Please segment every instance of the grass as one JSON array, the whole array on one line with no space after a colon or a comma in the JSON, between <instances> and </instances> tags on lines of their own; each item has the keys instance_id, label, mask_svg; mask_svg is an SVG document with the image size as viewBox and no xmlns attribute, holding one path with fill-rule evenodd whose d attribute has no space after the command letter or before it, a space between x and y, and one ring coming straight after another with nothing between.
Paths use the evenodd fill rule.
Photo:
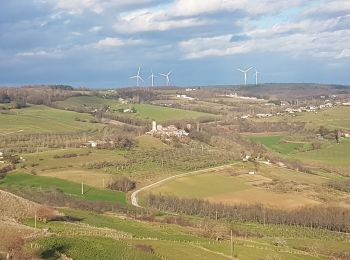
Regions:
<instances>
[{"instance_id":1,"label":"grass","mask_svg":"<svg viewBox=\"0 0 350 260\"><path fill-rule=\"evenodd\" d=\"M350 166L350 138L341 139L340 145L334 142L330 142L325 145L320 149L299 153L292 156L296 158L308 162L316 162L327 165L336 166Z\"/></svg>"},{"instance_id":2,"label":"grass","mask_svg":"<svg viewBox=\"0 0 350 260\"><path fill-rule=\"evenodd\" d=\"M63 101L56 102L56 105L65 109L72 109L76 108L83 107L97 108L106 105L110 107L111 111L115 111L115 113L121 113L116 111L120 109L132 108L133 107L136 109L137 113L123 114L132 117L137 117L143 119L155 120L160 123L162 123L176 120L189 119L194 119L207 116L213 116L213 115L205 113L188 110L179 109L163 107L154 105L146 104L132 104L124 105L115 100L111 99L105 99L97 97L91 96L82 96L78 97L72 97L67 99Z\"/></svg>"},{"instance_id":3,"label":"grass","mask_svg":"<svg viewBox=\"0 0 350 260\"><path fill-rule=\"evenodd\" d=\"M297 121L307 122L309 126L314 127L324 126L331 129L342 128L349 130L350 130L350 120L349 115L350 111L350 107L344 106L340 106L329 109L316 113L303 113L292 120Z\"/></svg>"},{"instance_id":4,"label":"grass","mask_svg":"<svg viewBox=\"0 0 350 260\"><path fill-rule=\"evenodd\" d=\"M277 116L269 118L260 119L256 119L257 121L278 122L303 122L307 123L307 127L312 129L316 129L320 127L320 126L324 126L330 129L340 129L338 128L350 130L350 120L349 115L350 111L350 107L346 106L338 106L332 108L320 111L316 113L309 112L305 112L301 113L291 116L292 115Z\"/></svg>"},{"instance_id":5,"label":"grass","mask_svg":"<svg viewBox=\"0 0 350 260\"><path fill-rule=\"evenodd\" d=\"M168 259L178 259L180 254L182 259L228 259L230 254L230 244L228 240L216 241L189 234L190 229L167 224L151 223L95 214L83 211L67 209L61 209L64 213L81 219L81 224L58 222L38 223L39 229L48 228L50 232L59 235L38 239L32 242L40 247L39 253L43 257L53 256L59 252L63 253L75 259L89 259L90 255L97 259L117 259L121 256L125 259L157 259L162 256ZM274 259L316 259L325 259L336 252L345 252L349 244L349 240L346 235L324 230L280 225L267 225L252 223L235 222L231 224L233 229L261 234L262 237L250 237L246 239L242 237L234 237L234 253L240 259ZM154 254L148 254L137 250L135 245L148 245L154 250ZM273 242L277 237L285 239L287 245L280 247L273 246ZM35 221L31 220L26 224L33 226ZM119 255L115 255L114 249L118 249ZM317 248L317 253L311 250L312 248ZM103 255L106 251L110 255ZM325 254L320 256L316 253ZM130 250L134 250L133 254Z\"/></svg>"},{"instance_id":6,"label":"grass","mask_svg":"<svg viewBox=\"0 0 350 260\"><path fill-rule=\"evenodd\" d=\"M257 143L261 143L262 144L268 148L282 154L289 154L297 152L299 150L305 146L305 144L303 143L298 143L288 142L284 141L285 137L286 136L275 135L271 135L273 136L254 136L250 137L251 140Z\"/></svg>"},{"instance_id":7,"label":"grass","mask_svg":"<svg viewBox=\"0 0 350 260\"><path fill-rule=\"evenodd\" d=\"M305 192L297 192L293 189L289 188L281 189L285 187L294 187L298 184L311 187L315 185L322 185L326 180L318 176L312 176L288 170L265 166L260 166L256 175L248 175L248 171L252 170L254 166L249 164L244 165L236 165L227 171L220 171L194 175L179 178L163 183L149 191L145 191L141 193L141 202L144 202L147 195L151 193L155 194L170 195L178 196L184 198L199 198L208 200L214 203L237 204L248 204L261 203L269 207L280 207L288 209L309 205L318 204L319 202L312 198L306 188Z\"/></svg>"},{"instance_id":8,"label":"grass","mask_svg":"<svg viewBox=\"0 0 350 260\"><path fill-rule=\"evenodd\" d=\"M69 149L60 149L47 151L36 153L23 154L22 156L25 158L27 167L30 167L31 165L35 165L34 169L38 171L47 171L59 169L82 169L82 165L83 166L90 163L94 163L104 161L123 161L125 160L120 151L116 150L88 149L90 148L73 148ZM63 156L69 154L74 154L79 156L67 158L62 158ZM60 158L54 158L56 157L62 157Z\"/></svg>"},{"instance_id":9,"label":"grass","mask_svg":"<svg viewBox=\"0 0 350 260\"><path fill-rule=\"evenodd\" d=\"M141 118L154 120L160 123L172 121L176 120L189 119L194 119L207 116L212 116L212 115L205 113L194 111L180 109L170 108L145 104L134 104L136 105L132 105L136 108L137 111L136 116L137 116Z\"/></svg>"},{"instance_id":10,"label":"grass","mask_svg":"<svg viewBox=\"0 0 350 260\"><path fill-rule=\"evenodd\" d=\"M0 182L0 188L3 186L12 187L10 186L19 187L32 187L44 189L44 190L57 189L68 195L78 198L93 201L99 201L114 202L122 204L126 204L126 197L124 193L120 192L116 192L109 190L104 190L95 188L88 186L84 186L85 192L83 196L81 193L81 185L77 183L67 181L56 178L47 177L30 175L30 174L13 173L8 175L2 180Z\"/></svg>"},{"instance_id":11,"label":"grass","mask_svg":"<svg viewBox=\"0 0 350 260\"><path fill-rule=\"evenodd\" d=\"M165 240L178 241L206 241L203 238L193 235L187 230L178 226L174 225L162 225L133 221L135 220L117 218L112 216L105 216L78 210L66 209L61 209L67 215L75 217L82 219L82 223L97 227L102 227L109 228L115 230L124 232L130 234L135 238L148 238Z\"/></svg>"},{"instance_id":12,"label":"grass","mask_svg":"<svg viewBox=\"0 0 350 260\"><path fill-rule=\"evenodd\" d=\"M93 128L99 128L101 125L94 123L89 123L89 121L94 119L91 115L55 109L40 105L41 106L32 106L27 108L11 110L12 114L0 114L0 134L2 135L14 133L29 133L62 132L67 132L86 131ZM76 119L80 119L82 121L77 121Z\"/></svg>"},{"instance_id":13,"label":"grass","mask_svg":"<svg viewBox=\"0 0 350 260\"><path fill-rule=\"evenodd\" d=\"M42 259L56 259L60 258L60 253L64 254L74 259L94 260L97 259L116 259L125 260L144 259L146 260L161 259L154 255L138 250L124 241L120 241L108 238L98 237L78 237L80 238L65 236L54 236L35 241L42 247L38 252Z\"/></svg>"},{"instance_id":14,"label":"grass","mask_svg":"<svg viewBox=\"0 0 350 260\"><path fill-rule=\"evenodd\" d=\"M136 139L137 141L137 148L142 149L140 150L161 149L166 149L170 147L164 143L158 138L148 135L142 135Z\"/></svg>"}]
</instances>

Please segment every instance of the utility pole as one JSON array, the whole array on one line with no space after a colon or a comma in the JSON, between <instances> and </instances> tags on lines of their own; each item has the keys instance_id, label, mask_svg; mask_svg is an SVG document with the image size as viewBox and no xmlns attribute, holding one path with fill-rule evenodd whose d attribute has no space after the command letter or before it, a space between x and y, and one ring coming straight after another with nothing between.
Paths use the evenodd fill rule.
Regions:
<instances>
[{"instance_id":1,"label":"utility pole","mask_svg":"<svg viewBox=\"0 0 350 260\"><path fill-rule=\"evenodd\" d=\"M81 188L81 194L84 195L84 183L82 181Z\"/></svg>"},{"instance_id":2,"label":"utility pole","mask_svg":"<svg viewBox=\"0 0 350 260\"><path fill-rule=\"evenodd\" d=\"M35 212L34 224L36 230L37 227L37 214Z\"/></svg>"},{"instance_id":3,"label":"utility pole","mask_svg":"<svg viewBox=\"0 0 350 260\"><path fill-rule=\"evenodd\" d=\"M234 247L233 236L233 232L231 228L231 256L232 260L234 260Z\"/></svg>"}]
</instances>

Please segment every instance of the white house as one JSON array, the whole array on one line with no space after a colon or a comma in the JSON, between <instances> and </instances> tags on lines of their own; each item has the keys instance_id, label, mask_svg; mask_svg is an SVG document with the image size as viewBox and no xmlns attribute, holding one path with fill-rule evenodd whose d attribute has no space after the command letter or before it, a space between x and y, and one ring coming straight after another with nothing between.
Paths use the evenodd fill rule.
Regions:
<instances>
[{"instance_id":1,"label":"white house","mask_svg":"<svg viewBox=\"0 0 350 260\"><path fill-rule=\"evenodd\" d=\"M93 141L88 141L88 145L89 143L90 147L95 148L97 147L97 142Z\"/></svg>"}]
</instances>

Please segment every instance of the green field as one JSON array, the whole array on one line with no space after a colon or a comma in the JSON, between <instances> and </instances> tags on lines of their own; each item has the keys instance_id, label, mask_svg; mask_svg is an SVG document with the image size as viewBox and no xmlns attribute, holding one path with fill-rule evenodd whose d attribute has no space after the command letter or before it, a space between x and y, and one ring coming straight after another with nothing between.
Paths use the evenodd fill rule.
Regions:
<instances>
[{"instance_id":1,"label":"green field","mask_svg":"<svg viewBox=\"0 0 350 260\"><path fill-rule=\"evenodd\" d=\"M205 113L194 111L163 107L145 104L141 104L139 105L137 104L133 107L135 107L137 111L136 116L139 116L140 118L156 120L158 122L167 122L175 120L190 119L194 119L207 116L212 116L212 115Z\"/></svg>"},{"instance_id":2,"label":"green field","mask_svg":"<svg viewBox=\"0 0 350 260\"><path fill-rule=\"evenodd\" d=\"M40 229L46 228L56 235L49 237L37 239L30 244L39 245L35 251L43 257L58 257L60 252L75 259L159 259L163 258L177 260L181 253L181 259L190 260L201 259L205 260L218 259L230 259L230 243L228 237L222 241L217 241L201 236L196 227L181 227L169 224L151 223L120 218L112 216L105 216L82 211L67 209L61 209L65 214L82 220L78 223L59 222L37 223ZM344 235L328 231L314 230L309 228L293 227L281 225L267 225L235 222L218 224L229 233L229 227L239 231L259 235L246 238L234 236L234 255L243 260L276 259L296 260L301 259L325 259L335 253L345 253L350 240ZM273 246L276 237L282 237L286 242L285 246ZM151 247L152 252L139 251L140 245ZM34 220L26 220L27 225L34 226ZM322 254L311 251L317 246ZM209 221L210 225L215 225L215 221ZM33 251L27 244L27 249ZM191 222L198 222L194 218ZM105 256L105 252L110 253Z\"/></svg>"},{"instance_id":3,"label":"green field","mask_svg":"<svg viewBox=\"0 0 350 260\"><path fill-rule=\"evenodd\" d=\"M307 162L315 162L320 163L325 165L338 166L350 166L350 138L341 139L340 144L334 142L326 142L324 146L320 149L299 153L293 155L293 157Z\"/></svg>"},{"instance_id":4,"label":"green field","mask_svg":"<svg viewBox=\"0 0 350 260\"><path fill-rule=\"evenodd\" d=\"M62 108L67 109L74 109L87 107L91 107L100 108L106 105L112 106L117 104L117 101L112 99L106 99L95 96L78 96L76 97L71 97L63 101L59 101L55 102L55 105Z\"/></svg>"},{"instance_id":5,"label":"green field","mask_svg":"<svg viewBox=\"0 0 350 260\"><path fill-rule=\"evenodd\" d=\"M275 116L270 118L260 119L254 119L261 122L305 122L307 127L313 129L323 126L330 129L345 129L350 130L350 116L349 118L350 110L350 106L338 106L332 108L320 111L316 113L310 112L304 112L292 115Z\"/></svg>"},{"instance_id":6,"label":"green field","mask_svg":"<svg viewBox=\"0 0 350 260\"><path fill-rule=\"evenodd\" d=\"M59 179L55 178L46 177L27 174L14 173L8 175L0 181L0 187L33 187L42 189L47 190L54 190L56 189L68 195L78 198L93 201L101 201L116 202L122 204L126 204L126 197L124 193L120 192L116 192L109 190L98 189L85 185L84 190L84 195L81 194L82 189L80 184Z\"/></svg>"},{"instance_id":7,"label":"green field","mask_svg":"<svg viewBox=\"0 0 350 260\"><path fill-rule=\"evenodd\" d=\"M53 237L42 239L35 242L44 248L39 254L44 259L59 259L61 254L69 255L72 259L89 259L93 260L98 259L114 259L118 260L131 259L144 259L146 260L161 259L149 253L142 252L141 250L136 250L136 248L124 241L120 241L108 238L98 237L80 237L77 239L76 237L60 236L61 237L53 236Z\"/></svg>"},{"instance_id":8,"label":"green field","mask_svg":"<svg viewBox=\"0 0 350 260\"><path fill-rule=\"evenodd\" d=\"M320 203L317 199L318 194L310 191L314 187L322 185L328 180L318 176L313 176L286 169L281 169L276 167L261 165L257 171L252 164L238 164L233 166L229 169L190 175L165 182L147 191L141 192L141 202L145 203L145 199L150 193L181 197L182 198L198 198L208 200L214 203L222 203L234 205L237 204L253 204L260 203L270 207L277 207L289 209L295 208L307 205L316 205ZM305 190L297 192L292 188L298 185L303 185ZM247 173L252 170L256 170L256 175L250 175Z\"/></svg>"},{"instance_id":9,"label":"green field","mask_svg":"<svg viewBox=\"0 0 350 260\"><path fill-rule=\"evenodd\" d=\"M11 110L10 114L0 114L0 135L4 135L14 133L29 133L58 132L66 132L87 131L87 130L100 127L100 125L95 123L88 123L94 119L91 115L55 109L44 106L33 106L27 108ZM78 122L76 119L82 120Z\"/></svg>"},{"instance_id":10,"label":"green field","mask_svg":"<svg viewBox=\"0 0 350 260\"><path fill-rule=\"evenodd\" d=\"M272 135L270 136L251 136L250 139L255 142L257 143L261 143L262 144L268 148L282 154L289 154L294 153L305 147L307 145L304 143L299 143L289 142L285 141L285 136L276 135Z\"/></svg>"},{"instance_id":11,"label":"green field","mask_svg":"<svg viewBox=\"0 0 350 260\"><path fill-rule=\"evenodd\" d=\"M84 107L95 108L99 108L105 105L109 106L112 112L115 113L121 114L126 116L135 117L143 119L155 120L160 123L167 122L175 120L190 119L194 119L207 116L213 116L213 115L205 113L188 110L179 109L163 107L154 105L146 104L129 104L127 105L119 103L117 100L109 99L105 99L97 97L87 96L80 96L78 97L73 97L69 98L64 101L60 101L55 103L55 104L64 109L75 109ZM120 109L126 109L129 108L135 108L137 113L123 113L117 111Z\"/></svg>"}]
</instances>

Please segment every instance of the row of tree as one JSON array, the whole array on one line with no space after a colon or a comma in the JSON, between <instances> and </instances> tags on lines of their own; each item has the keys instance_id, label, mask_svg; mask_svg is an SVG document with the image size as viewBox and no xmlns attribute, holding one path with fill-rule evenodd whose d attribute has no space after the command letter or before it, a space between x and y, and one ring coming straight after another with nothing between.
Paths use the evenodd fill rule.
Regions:
<instances>
[{"instance_id":1,"label":"row of tree","mask_svg":"<svg viewBox=\"0 0 350 260\"><path fill-rule=\"evenodd\" d=\"M328 229L333 231L344 232L350 232L350 209L342 207L312 206L307 206L289 211L275 208L267 208L261 204L247 205L230 205L215 203L200 199L190 199L180 198L173 196L167 196L151 194L148 198L148 206L163 211L168 211L175 212L180 214L193 215L212 218L256 222L265 224L274 224L297 225L307 227Z\"/></svg>"}]
</instances>

